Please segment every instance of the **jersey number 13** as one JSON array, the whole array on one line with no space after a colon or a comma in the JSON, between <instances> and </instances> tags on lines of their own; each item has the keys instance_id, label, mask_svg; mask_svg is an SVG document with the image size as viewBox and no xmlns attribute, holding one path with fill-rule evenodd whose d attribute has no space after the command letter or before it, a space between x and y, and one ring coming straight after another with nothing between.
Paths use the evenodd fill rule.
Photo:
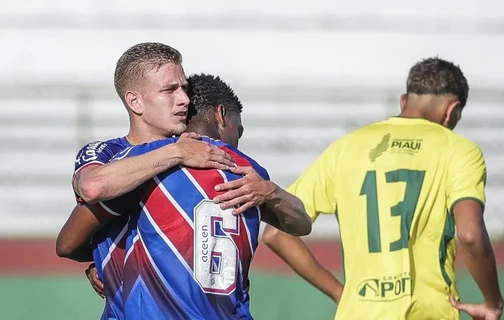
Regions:
<instances>
[{"instance_id":1,"label":"jersey number 13","mask_svg":"<svg viewBox=\"0 0 504 320\"><path fill-rule=\"evenodd\" d=\"M405 182L406 184L404 199L391 208L390 213L393 217L399 216L401 220L400 225L400 238L389 245L389 251L396 251L408 247L409 234L417 204L420 194L425 174L425 171L401 169L385 173L386 182L390 183ZM361 196L366 196L367 200L367 225L368 243L369 253L375 253L382 252L380 225L379 216L376 171L367 171L360 193Z\"/></svg>"}]
</instances>

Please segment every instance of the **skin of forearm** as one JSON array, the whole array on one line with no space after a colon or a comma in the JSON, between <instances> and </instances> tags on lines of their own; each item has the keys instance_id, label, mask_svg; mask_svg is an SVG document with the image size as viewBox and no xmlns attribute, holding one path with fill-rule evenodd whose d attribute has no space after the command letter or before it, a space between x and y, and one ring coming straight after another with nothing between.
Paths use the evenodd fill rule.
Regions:
<instances>
[{"instance_id":1,"label":"skin of forearm","mask_svg":"<svg viewBox=\"0 0 504 320\"><path fill-rule=\"evenodd\" d=\"M482 236L480 240L476 242L460 241L460 244L465 257L467 267L481 291L486 304L491 307L498 308L502 307L502 298L499 286L495 259L491 244L487 236Z\"/></svg>"},{"instance_id":2,"label":"skin of forearm","mask_svg":"<svg viewBox=\"0 0 504 320\"><path fill-rule=\"evenodd\" d=\"M343 288L342 284L326 269L321 266L306 246L301 239L297 238L276 230L268 228L265 233L263 238L267 246L286 262L295 272L315 287L332 299L337 302L341 295Z\"/></svg>"},{"instance_id":3,"label":"skin of forearm","mask_svg":"<svg viewBox=\"0 0 504 320\"><path fill-rule=\"evenodd\" d=\"M272 183L274 186L274 191L271 198L265 202L265 206L276 215L281 230L291 235L298 236L308 235L311 231L312 225L310 217L307 214L302 201L298 198L292 195L276 185Z\"/></svg>"},{"instance_id":4,"label":"skin of forearm","mask_svg":"<svg viewBox=\"0 0 504 320\"><path fill-rule=\"evenodd\" d=\"M169 145L143 155L132 157L111 162L105 165L92 167L84 170L78 173L75 178L75 188L77 193L82 197L84 201L91 204L115 198L133 190L152 177L166 170L179 164L181 160L175 145Z\"/></svg>"}]
</instances>

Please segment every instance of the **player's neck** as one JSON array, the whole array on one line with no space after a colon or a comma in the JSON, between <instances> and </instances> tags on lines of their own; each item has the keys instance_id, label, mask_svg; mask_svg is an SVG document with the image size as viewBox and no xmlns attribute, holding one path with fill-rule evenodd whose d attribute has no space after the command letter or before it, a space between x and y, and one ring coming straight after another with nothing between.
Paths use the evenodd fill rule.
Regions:
<instances>
[{"instance_id":1,"label":"player's neck","mask_svg":"<svg viewBox=\"0 0 504 320\"><path fill-rule=\"evenodd\" d=\"M219 140L220 140L220 136L217 130L210 125L211 124L203 123L198 123L190 122L187 127L186 131L189 132L193 132L203 136L206 136L212 139Z\"/></svg>"},{"instance_id":2,"label":"player's neck","mask_svg":"<svg viewBox=\"0 0 504 320\"><path fill-rule=\"evenodd\" d=\"M428 115L424 112L424 108L422 107L408 106L407 108L406 106L398 116L400 117L407 118L417 118L428 119Z\"/></svg>"},{"instance_id":3,"label":"player's neck","mask_svg":"<svg viewBox=\"0 0 504 320\"><path fill-rule=\"evenodd\" d=\"M167 138L166 136L153 132L147 128L140 127L136 126L130 126L130 130L126 138L130 144L134 145L138 145L164 139Z\"/></svg>"},{"instance_id":4,"label":"player's neck","mask_svg":"<svg viewBox=\"0 0 504 320\"><path fill-rule=\"evenodd\" d=\"M425 120L425 116L422 113L416 112L401 112L398 116L398 117L407 118L424 118Z\"/></svg>"}]
</instances>

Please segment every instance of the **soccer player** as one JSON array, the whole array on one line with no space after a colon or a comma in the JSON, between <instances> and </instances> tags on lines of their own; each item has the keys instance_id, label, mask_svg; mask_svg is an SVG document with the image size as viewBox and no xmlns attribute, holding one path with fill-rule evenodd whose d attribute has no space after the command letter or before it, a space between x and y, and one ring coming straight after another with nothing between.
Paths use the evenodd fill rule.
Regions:
<instances>
[{"instance_id":1,"label":"soccer player","mask_svg":"<svg viewBox=\"0 0 504 320\"><path fill-rule=\"evenodd\" d=\"M256 207L248 209L244 215L233 215L230 210L224 211L212 202L213 195L219 194L212 188L217 183L238 178L240 173L251 170L239 167L232 168L230 172L213 170L196 170L182 167L166 171L122 198L103 202L111 215L126 214L130 219L131 236L126 240L127 253L124 274L123 292L125 315L138 319L168 318L173 319L194 319L251 318L248 306L248 270L253 253L257 246L260 221L265 221L288 233L301 235L311 232L311 222L299 200L268 181L267 172L254 161L229 145L205 138L209 142L227 150L239 166L252 166L262 176L263 182L271 187L270 202L266 201L261 211ZM243 129L240 116L241 103L228 86L218 78L210 76L194 76L189 79L189 95L197 112L190 120L188 130L227 141L236 146ZM70 234L82 244L107 218L99 214L92 216L77 215L65 225L65 233ZM167 139L123 150L116 158L122 161L126 158L155 150L176 140ZM280 212L276 206L277 202L283 205Z\"/></svg>"},{"instance_id":2,"label":"soccer player","mask_svg":"<svg viewBox=\"0 0 504 320\"><path fill-rule=\"evenodd\" d=\"M162 43L139 43L126 50L117 62L114 78L115 88L125 107L130 119L130 130L127 136L106 141L90 143L81 149L76 157L73 184L75 193L79 203L74 209L70 219L80 214L91 214L91 210L98 211L108 211L101 201L114 198L132 190L157 174L171 167L185 165L197 168L211 168L226 169L233 165L232 158L221 149L199 139L197 134L183 134L177 142L147 154L110 163L109 160L118 152L129 146L165 138L175 134L181 134L186 128L186 117L189 100L185 91L186 81L182 65L182 55L175 49ZM126 220L116 219L110 223L95 236L93 243L83 247L74 247L74 235L63 228L57 240L56 249L58 255L80 261L96 261L101 279L106 274L105 278L113 281L105 286L106 305L103 318L121 318L122 301L119 288L122 281L122 268L124 257L124 237ZM90 254L96 246L94 257Z\"/></svg>"},{"instance_id":3,"label":"soccer player","mask_svg":"<svg viewBox=\"0 0 504 320\"><path fill-rule=\"evenodd\" d=\"M401 112L399 116L368 125L345 136L330 145L288 190L301 199L313 220L321 213L335 214L339 224L344 263L345 288L315 261L301 240L269 227L265 230L264 239L273 250L295 270L339 303L335 319L459 319L459 310L465 311L477 319L498 319L502 311L502 297L499 287L494 256L483 219L485 196L486 168L482 153L477 145L452 131L460 119L468 97L468 84L461 70L450 62L435 57L421 61L412 67L407 80L407 93L401 96ZM467 267L482 293L485 303L478 305L461 304L455 284L454 260L455 256L455 226Z\"/></svg>"}]
</instances>

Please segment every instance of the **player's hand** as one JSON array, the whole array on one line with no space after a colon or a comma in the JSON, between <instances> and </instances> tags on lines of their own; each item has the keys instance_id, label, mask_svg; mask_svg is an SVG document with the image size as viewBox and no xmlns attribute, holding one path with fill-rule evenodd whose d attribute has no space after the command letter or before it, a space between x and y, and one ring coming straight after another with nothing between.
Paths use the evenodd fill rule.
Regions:
<instances>
[{"instance_id":1,"label":"player's hand","mask_svg":"<svg viewBox=\"0 0 504 320\"><path fill-rule=\"evenodd\" d=\"M234 173L244 175L244 177L237 180L231 181L214 186L216 191L228 191L223 194L218 196L213 199L215 203L220 203L220 208L225 209L235 207L233 214L237 215L243 213L250 208L261 205L270 199L274 193L275 189L275 185L270 182L265 180L251 167L247 166L248 167L231 167L229 170Z\"/></svg>"},{"instance_id":2,"label":"player's hand","mask_svg":"<svg viewBox=\"0 0 504 320\"><path fill-rule=\"evenodd\" d=\"M502 309L492 308L489 307L484 304L473 304L461 303L454 298L451 294L450 299L452 306L461 311L463 311L470 315L474 320L496 320L500 319L502 313Z\"/></svg>"},{"instance_id":3,"label":"player's hand","mask_svg":"<svg viewBox=\"0 0 504 320\"><path fill-rule=\"evenodd\" d=\"M103 299L105 299L104 286L103 281L102 283L98 277L98 273L94 263L93 263L89 265L90 266L86 269L85 273L93 288L98 295Z\"/></svg>"},{"instance_id":4,"label":"player's hand","mask_svg":"<svg viewBox=\"0 0 504 320\"><path fill-rule=\"evenodd\" d=\"M183 133L175 144L178 148L180 154L181 160L180 164L188 167L197 168L209 168L226 170L235 165L231 156L223 150L216 146L201 140L201 136L195 133Z\"/></svg>"}]
</instances>

